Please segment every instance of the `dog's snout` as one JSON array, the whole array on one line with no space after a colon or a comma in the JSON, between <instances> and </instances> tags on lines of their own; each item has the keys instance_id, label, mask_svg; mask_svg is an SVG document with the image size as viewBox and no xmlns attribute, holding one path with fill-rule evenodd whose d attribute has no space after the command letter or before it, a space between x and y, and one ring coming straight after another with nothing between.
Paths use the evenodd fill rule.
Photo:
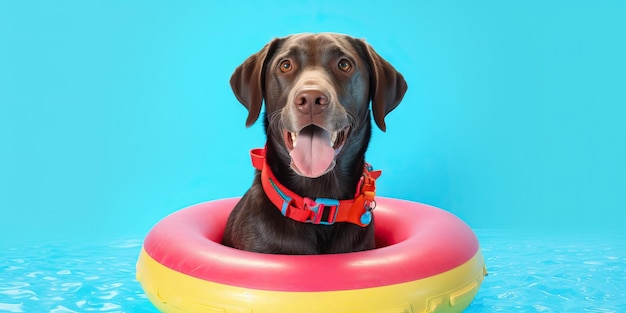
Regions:
<instances>
[{"instance_id":1,"label":"dog's snout","mask_svg":"<svg viewBox=\"0 0 626 313\"><path fill-rule=\"evenodd\" d=\"M296 106L299 111L303 114L313 114L313 115L321 113L329 104L329 96L321 90L317 89L305 89L297 94L294 100Z\"/></svg>"}]
</instances>

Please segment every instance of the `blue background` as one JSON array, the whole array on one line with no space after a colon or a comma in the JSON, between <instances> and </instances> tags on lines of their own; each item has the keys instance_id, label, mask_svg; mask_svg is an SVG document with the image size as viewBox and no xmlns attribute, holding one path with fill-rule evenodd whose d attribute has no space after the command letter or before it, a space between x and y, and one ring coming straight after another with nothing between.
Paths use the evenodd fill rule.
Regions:
<instances>
[{"instance_id":1,"label":"blue background","mask_svg":"<svg viewBox=\"0 0 626 313\"><path fill-rule=\"evenodd\" d=\"M161 218L178 209L201 201L242 195L253 180L248 149L264 145L261 124L245 129L246 110L234 97L227 82L236 66L274 37L301 32L337 31L365 39L404 75L410 87L401 105L387 117L387 133L375 129L367 160L383 170L378 194L433 204L457 214L473 228L621 230L626 216L626 1L334 1L320 0L260 2L209 1L1 1L0 11L0 241L12 243L62 239L85 240L130 235L142 236Z\"/></svg>"}]
</instances>

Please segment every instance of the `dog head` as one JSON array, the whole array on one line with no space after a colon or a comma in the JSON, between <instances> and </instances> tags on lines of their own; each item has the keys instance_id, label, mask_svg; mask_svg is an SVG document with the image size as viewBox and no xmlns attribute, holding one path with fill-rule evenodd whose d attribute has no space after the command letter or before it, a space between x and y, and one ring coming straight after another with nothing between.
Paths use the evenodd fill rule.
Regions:
<instances>
[{"instance_id":1,"label":"dog head","mask_svg":"<svg viewBox=\"0 0 626 313\"><path fill-rule=\"evenodd\" d=\"M282 143L281 148L290 156L292 169L300 176L316 178L332 170L344 147L369 139L369 122L370 101L375 122L381 130L386 131L385 116L399 104L408 88L402 75L374 51L365 41L345 35L324 33L320 34L301 34L275 39L243 62L233 73L230 83L236 97L248 110L247 126L251 126L259 117L264 99L267 122L267 135Z\"/></svg>"}]
</instances>

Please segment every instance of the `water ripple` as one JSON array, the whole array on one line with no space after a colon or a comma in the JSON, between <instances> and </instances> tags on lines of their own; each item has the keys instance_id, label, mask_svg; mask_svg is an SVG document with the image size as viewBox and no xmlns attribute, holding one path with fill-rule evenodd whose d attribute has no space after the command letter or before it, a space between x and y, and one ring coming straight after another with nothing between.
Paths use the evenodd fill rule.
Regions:
<instances>
[{"instance_id":1,"label":"water ripple","mask_svg":"<svg viewBox=\"0 0 626 313\"><path fill-rule=\"evenodd\" d=\"M617 236L600 234L582 236L578 234L534 234L502 231L498 232L478 231L478 235L489 272L475 300L466 312L590 312L614 313L621 312L626 305L626 250L624 235Z\"/></svg>"},{"instance_id":2,"label":"water ripple","mask_svg":"<svg viewBox=\"0 0 626 313\"><path fill-rule=\"evenodd\" d=\"M24 247L8 249L8 256L0 258L0 312L40 312L61 313L84 312L158 312L147 299L135 277L135 263L141 247L141 240L134 239L130 240L119 240L102 245L84 246L55 244L32 247Z\"/></svg>"}]
</instances>

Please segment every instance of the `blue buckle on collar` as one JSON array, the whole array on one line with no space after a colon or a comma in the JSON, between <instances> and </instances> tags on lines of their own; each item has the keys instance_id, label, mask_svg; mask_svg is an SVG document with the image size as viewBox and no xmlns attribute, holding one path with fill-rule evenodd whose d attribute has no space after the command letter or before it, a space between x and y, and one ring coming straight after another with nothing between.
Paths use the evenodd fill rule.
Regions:
<instances>
[{"instance_id":1,"label":"blue buckle on collar","mask_svg":"<svg viewBox=\"0 0 626 313\"><path fill-rule=\"evenodd\" d=\"M304 209L311 213L304 222L325 225L331 225L335 223L337 216L337 211L339 207L339 200L326 198L318 198L314 200L306 197L304 199ZM280 209L283 216L288 216L288 210L290 209L290 205L293 199L282 192L270 178L270 183L283 200L282 206ZM327 215L323 221L324 215Z\"/></svg>"},{"instance_id":2,"label":"blue buckle on collar","mask_svg":"<svg viewBox=\"0 0 626 313\"><path fill-rule=\"evenodd\" d=\"M339 200L326 198L316 198L315 200L305 197L304 200L306 208L313 212L313 218L306 221L315 224L327 225L331 225L335 223L337 216L337 210L339 206ZM321 220L324 218L324 213L327 213L325 220ZM330 209L327 212L327 208Z\"/></svg>"}]
</instances>

